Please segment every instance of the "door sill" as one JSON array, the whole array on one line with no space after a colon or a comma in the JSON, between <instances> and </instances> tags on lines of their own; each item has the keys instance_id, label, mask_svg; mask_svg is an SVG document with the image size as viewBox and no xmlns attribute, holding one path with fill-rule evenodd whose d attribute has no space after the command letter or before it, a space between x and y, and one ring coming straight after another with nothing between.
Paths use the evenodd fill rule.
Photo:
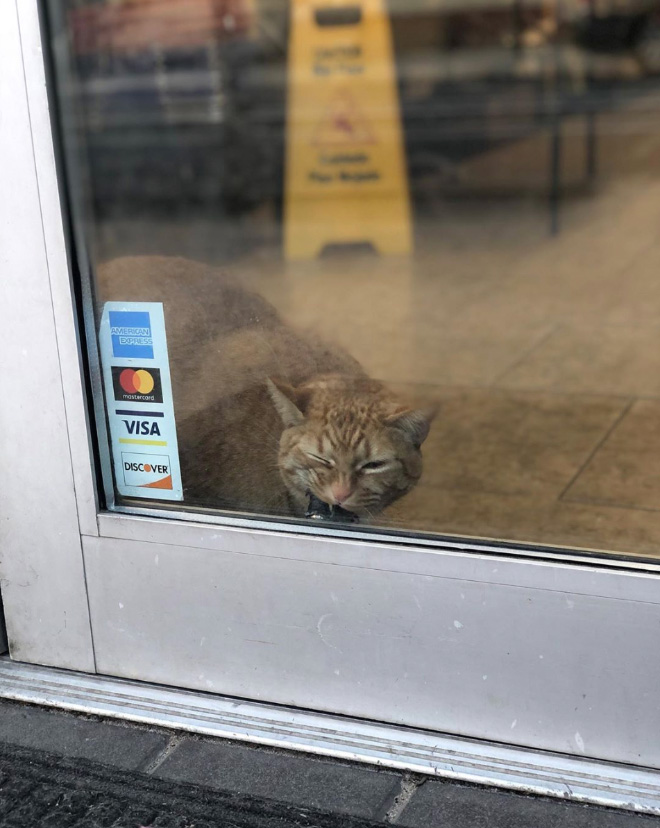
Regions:
<instances>
[{"instance_id":1,"label":"door sill","mask_svg":"<svg viewBox=\"0 0 660 828\"><path fill-rule=\"evenodd\" d=\"M207 735L311 753L522 792L660 815L660 771L488 742L422 730L148 684L140 682L24 664L2 657L0 661L0 697L30 703Z\"/></svg>"}]
</instances>

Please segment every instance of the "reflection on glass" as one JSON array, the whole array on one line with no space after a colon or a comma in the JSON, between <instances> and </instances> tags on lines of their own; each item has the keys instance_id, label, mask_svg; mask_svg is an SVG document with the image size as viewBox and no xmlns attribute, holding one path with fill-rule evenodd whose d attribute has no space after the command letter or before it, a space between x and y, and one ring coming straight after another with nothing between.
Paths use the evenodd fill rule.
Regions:
<instances>
[{"instance_id":1,"label":"reflection on glass","mask_svg":"<svg viewBox=\"0 0 660 828\"><path fill-rule=\"evenodd\" d=\"M448 0L370 2L230 0L70 0L63 17L51 9L51 26L74 196L92 262L98 317L107 300L164 302L186 506L351 521L401 529L650 555L658 553L660 530L660 299L658 227L660 216L660 20L657 0L453 3ZM311 245L299 255L287 245L294 223Z\"/></svg>"}]
</instances>

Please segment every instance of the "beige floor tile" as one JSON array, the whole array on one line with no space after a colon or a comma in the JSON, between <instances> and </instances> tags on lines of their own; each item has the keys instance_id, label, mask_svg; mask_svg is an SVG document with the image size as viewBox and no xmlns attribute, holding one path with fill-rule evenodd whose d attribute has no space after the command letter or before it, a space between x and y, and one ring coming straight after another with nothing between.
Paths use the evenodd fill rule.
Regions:
<instances>
[{"instance_id":1,"label":"beige floor tile","mask_svg":"<svg viewBox=\"0 0 660 828\"><path fill-rule=\"evenodd\" d=\"M651 452L660 450L660 401L640 399L633 403L608 437L603 447L608 449L637 452Z\"/></svg>"},{"instance_id":2,"label":"beige floor tile","mask_svg":"<svg viewBox=\"0 0 660 828\"><path fill-rule=\"evenodd\" d=\"M561 491L570 481L580 467L580 457L560 452L546 445L524 445L499 441L495 444L484 444L477 440L471 440L469 445L459 447L453 451L444 452L427 462L426 478L430 485L444 489L461 490L469 494L480 492L511 494L545 493L548 498L557 497Z\"/></svg>"},{"instance_id":3,"label":"beige floor tile","mask_svg":"<svg viewBox=\"0 0 660 828\"><path fill-rule=\"evenodd\" d=\"M660 557L660 513L577 503L553 501L544 496L508 495L478 492L470 493L440 489L423 485L387 510L381 523L414 531L422 531L479 540L490 540L608 552L626 555Z\"/></svg>"},{"instance_id":4,"label":"beige floor tile","mask_svg":"<svg viewBox=\"0 0 660 828\"><path fill-rule=\"evenodd\" d=\"M455 252L449 256L436 258L433 273L405 260L380 261L368 256L356 259L320 261L304 267L288 267L278 275L251 276L251 284L276 305L287 321L298 327L309 328L348 349L375 378L431 384L488 385L528 352L550 330L549 326L523 322L517 329L480 331L453 324L457 314L472 298L489 289L493 277L485 267L485 261L479 255L455 256ZM501 260L498 281L505 282L507 270ZM448 265L446 258L456 261Z\"/></svg>"},{"instance_id":5,"label":"beige floor tile","mask_svg":"<svg viewBox=\"0 0 660 828\"><path fill-rule=\"evenodd\" d=\"M415 490L389 508L378 522L413 531L433 532L479 539L529 540L540 535L540 527L547 512L547 499L543 497L514 496L485 492L468 492L442 489L421 483Z\"/></svg>"},{"instance_id":6,"label":"beige floor tile","mask_svg":"<svg viewBox=\"0 0 660 828\"><path fill-rule=\"evenodd\" d=\"M541 389L567 393L588 393L621 395L660 396L660 326L633 328L618 327L588 328L564 327L556 331L524 360L498 381L500 386L510 388Z\"/></svg>"},{"instance_id":7,"label":"beige floor tile","mask_svg":"<svg viewBox=\"0 0 660 828\"><path fill-rule=\"evenodd\" d=\"M514 333L497 337L476 334L446 335L441 331L421 333L417 330L403 331L397 337L397 349L392 353L391 346L392 336L389 332L382 338L379 349L374 349L372 336L359 339L353 332L339 340L348 347L374 377L384 380L405 381L428 385L450 384L468 386L488 386L533 348L546 333L546 329L542 328L538 331Z\"/></svg>"},{"instance_id":8,"label":"beige floor tile","mask_svg":"<svg viewBox=\"0 0 660 828\"><path fill-rule=\"evenodd\" d=\"M565 546L636 556L660 557L660 513L588 504L561 502L552 505L549 510L547 521L540 527L539 543L550 545Z\"/></svg>"},{"instance_id":9,"label":"beige floor tile","mask_svg":"<svg viewBox=\"0 0 660 828\"><path fill-rule=\"evenodd\" d=\"M630 409L594 455L564 496L567 501L597 503L630 508L660 511L660 402L639 399Z\"/></svg>"},{"instance_id":10,"label":"beige floor tile","mask_svg":"<svg viewBox=\"0 0 660 828\"><path fill-rule=\"evenodd\" d=\"M522 444L544 444L560 450L579 452L593 449L616 422L628 404L626 400L588 395L581 396L489 389L467 389L440 387L437 395L440 405L439 413L428 440L468 441L471 434L479 434L483 440L493 443L499 439Z\"/></svg>"},{"instance_id":11,"label":"beige floor tile","mask_svg":"<svg viewBox=\"0 0 660 828\"><path fill-rule=\"evenodd\" d=\"M660 450L634 451L602 448L597 453L569 490L565 499L574 502L589 502L630 508L660 510Z\"/></svg>"},{"instance_id":12,"label":"beige floor tile","mask_svg":"<svg viewBox=\"0 0 660 828\"><path fill-rule=\"evenodd\" d=\"M545 237L536 240L533 249L510 264L507 279L497 270L491 271L490 287L462 308L453 321L464 329L496 332L518 330L524 325L563 324L598 326L608 322L635 326L646 320L654 323L660 316L660 293L655 277L660 251L657 228L660 224L660 184L646 180L618 182L597 199L569 207L558 238Z\"/></svg>"},{"instance_id":13,"label":"beige floor tile","mask_svg":"<svg viewBox=\"0 0 660 828\"><path fill-rule=\"evenodd\" d=\"M468 496L478 492L509 494L545 494L549 500L556 499L573 478L623 410L625 403L621 400L595 397L575 398L546 395L507 394L485 391L466 391L443 401L423 450L425 466L423 485L439 488L461 490Z\"/></svg>"},{"instance_id":14,"label":"beige floor tile","mask_svg":"<svg viewBox=\"0 0 660 828\"><path fill-rule=\"evenodd\" d=\"M589 308L584 310L581 315L583 321L602 326L622 326L632 328L644 326L660 325L660 280L657 276L660 272L660 240L650 246L642 246L623 269L605 279L598 290L594 290Z\"/></svg>"}]
</instances>

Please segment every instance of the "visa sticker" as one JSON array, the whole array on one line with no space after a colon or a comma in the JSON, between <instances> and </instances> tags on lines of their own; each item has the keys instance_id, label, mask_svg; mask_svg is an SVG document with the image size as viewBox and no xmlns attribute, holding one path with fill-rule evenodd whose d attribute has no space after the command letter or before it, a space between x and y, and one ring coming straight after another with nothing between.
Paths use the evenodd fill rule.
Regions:
<instances>
[{"instance_id":1,"label":"visa sticker","mask_svg":"<svg viewBox=\"0 0 660 828\"><path fill-rule=\"evenodd\" d=\"M152 499L183 500L183 495L164 316L162 303L130 302L107 302L104 307L99 334L99 340L106 399L112 457L116 486L120 495Z\"/></svg>"}]
</instances>

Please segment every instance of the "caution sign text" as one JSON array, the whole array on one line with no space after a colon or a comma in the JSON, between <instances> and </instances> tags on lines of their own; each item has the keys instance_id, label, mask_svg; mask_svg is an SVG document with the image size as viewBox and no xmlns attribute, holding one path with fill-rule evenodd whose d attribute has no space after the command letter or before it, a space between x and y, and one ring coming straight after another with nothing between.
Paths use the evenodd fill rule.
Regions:
<instances>
[{"instance_id":1,"label":"caution sign text","mask_svg":"<svg viewBox=\"0 0 660 828\"><path fill-rule=\"evenodd\" d=\"M409 253L411 248L410 210L389 21L382 0L361 0L360 4L327 5L311 0L291 0L292 23L290 36L286 159L285 252L288 259L313 258L330 244L370 243L379 253Z\"/></svg>"}]
</instances>

